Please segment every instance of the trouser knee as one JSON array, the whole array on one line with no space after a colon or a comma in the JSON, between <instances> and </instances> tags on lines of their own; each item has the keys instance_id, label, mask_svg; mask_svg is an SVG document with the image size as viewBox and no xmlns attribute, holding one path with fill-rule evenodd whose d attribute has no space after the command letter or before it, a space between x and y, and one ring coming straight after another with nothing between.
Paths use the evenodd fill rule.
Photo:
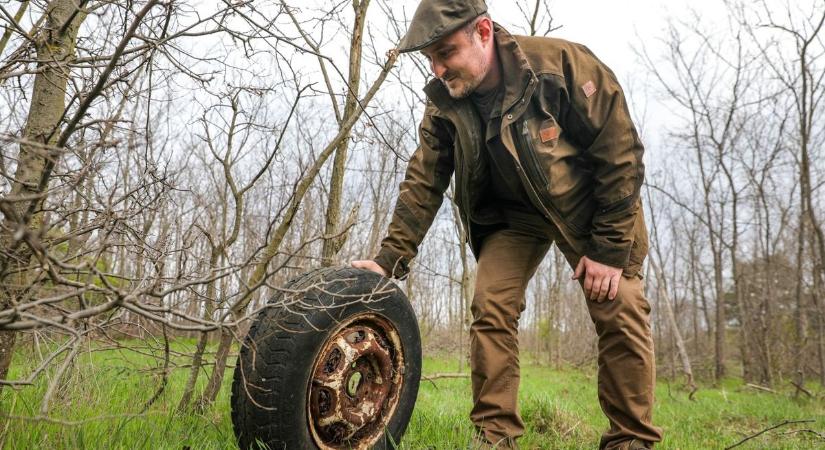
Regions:
<instances>
[{"instance_id":1,"label":"trouser knee","mask_svg":"<svg viewBox=\"0 0 825 450\"><path fill-rule=\"evenodd\" d=\"M478 290L474 296L471 307L471 311L473 319L472 327L477 330L489 331L490 330L516 330L521 313L524 309L523 292L520 292L516 289L510 292L503 292L493 289L489 290L482 288L480 293Z\"/></svg>"},{"instance_id":2,"label":"trouser knee","mask_svg":"<svg viewBox=\"0 0 825 450\"><path fill-rule=\"evenodd\" d=\"M622 278L616 298L612 300L606 300L599 302L588 300L588 308L598 336L603 339L613 336L621 336L630 338L629 344L642 344L646 347L651 344L650 323L650 306L644 295L640 279L635 276Z\"/></svg>"}]
</instances>

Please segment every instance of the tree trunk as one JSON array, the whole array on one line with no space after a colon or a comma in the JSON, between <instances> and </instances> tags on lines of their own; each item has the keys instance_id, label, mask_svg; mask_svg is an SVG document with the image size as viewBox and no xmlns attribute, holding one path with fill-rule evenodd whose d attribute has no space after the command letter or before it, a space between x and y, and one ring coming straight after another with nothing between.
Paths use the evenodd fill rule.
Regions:
<instances>
[{"instance_id":1,"label":"tree trunk","mask_svg":"<svg viewBox=\"0 0 825 450\"><path fill-rule=\"evenodd\" d=\"M4 221L0 234L0 243L9 256L0 265L0 311L14 306L21 291L25 290L30 281L31 275L25 268L30 264L31 253L14 234L19 230L38 231L42 224L42 206L45 199L46 186L41 183L47 161L60 158L60 151L49 147L56 143L65 110L66 89L70 72L66 64L74 58L77 33L87 14L72 0L54 0L48 5L46 26L35 36L38 65L38 72L35 77L28 117L22 136L14 180L7 200L12 200L8 207L3 207ZM14 331L1 331L0 336L0 379L6 378L11 361L16 336ZM33 197L41 196L35 201L13 201L22 197Z\"/></svg>"},{"instance_id":2,"label":"tree trunk","mask_svg":"<svg viewBox=\"0 0 825 450\"><path fill-rule=\"evenodd\" d=\"M461 264L461 299L460 312L462 327L461 327L459 351L461 356L459 359L459 373L462 369L465 356L469 353L464 351L466 346L469 350L469 331L472 321L471 307L474 288L470 287L473 279L469 265L466 242L467 238L467 232L461 222L459 210L455 202L450 201L454 224L458 230L459 246L459 252Z\"/></svg>"},{"instance_id":3,"label":"tree trunk","mask_svg":"<svg viewBox=\"0 0 825 450\"><path fill-rule=\"evenodd\" d=\"M548 344L550 351L550 362L553 367L559 367L561 364L561 327L559 321L561 317L562 295L562 281L564 274L564 269L567 264L561 252L556 248L554 248L553 266L555 275L552 282L551 294L549 300L551 313L549 318L551 335Z\"/></svg>"},{"instance_id":4,"label":"tree trunk","mask_svg":"<svg viewBox=\"0 0 825 450\"><path fill-rule=\"evenodd\" d=\"M801 379L800 383L804 383L805 374L804 365L804 359L803 355L807 339L807 328L806 317L804 313L805 306L804 297L804 261L805 239L804 241L806 220L803 211L800 215L799 229L797 233L796 269L795 292L794 329L795 329L793 362L795 371Z\"/></svg>"},{"instance_id":5,"label":"tree trunk","mask_svg":"<svg viewBox=\"0 0 825 450\"><path fill-rule=\"evenodd\" d=\"M335 153L332 170L330 190L326 216L325 235L322 252L322 265L327 266L333 265L335 256L344 245L347 233L339 234L345 230L339 230L341 212L340 210L343 193L343 185L349 140L349 132L346 139L341 140ZM370 0L353 0L353 7L355 16L350 48L348 86L343 118L339 118L339 125L344 118L350 117L359 106L358 102L363 36L367 10Z\"/></svg>"},{"instance_id":6,"label":"tree trunk","mask_svg":"<svg viewBox=\"0 0 825 450\"><path fill-rule=\"evenodd\" d=\"M679 329L671 299L667 292L666 282L662 271L657 262L656 263L652 257L649 261L657 278L657 293L665 307L665 313L673 334L677 351L681 365L682 371L686 378L686 384L692 392L696 390L690 359L681 333Z\"/></svg>"},{"instance_id":7,"label":"tree trunk","mask_svg":"<svg viewBox=\"0 0 825 450\"><path fill-rule=\"evenodd\" d=\"M186 410L189 406L202 365L203 361L203 355L208 342L209 332L201 332L197 344L195 352L193 356L189 376L186 383L183 394L177 408L181 412ZM216 280L211 280L206 289L204 311L203 316L204 320L213 320L214 307L216 300ZM217 266L219 256L218 249L212 247L209 266L213 274Z\"/></svg>"}]
</instances>

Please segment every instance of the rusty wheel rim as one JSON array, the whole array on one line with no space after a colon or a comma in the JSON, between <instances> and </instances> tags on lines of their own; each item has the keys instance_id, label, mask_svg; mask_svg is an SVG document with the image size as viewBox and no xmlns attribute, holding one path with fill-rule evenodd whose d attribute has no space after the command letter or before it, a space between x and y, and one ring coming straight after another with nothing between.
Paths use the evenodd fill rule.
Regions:
<instances>
[{"instance_id":1,"label":"rusty wheel rim","mask_svg":"<svg viewBox=\"0 0 825 450\"><path fill-rule=\"evenodd\" d=\"M398 331L392 323L384 317L375 313L364 313L352 317L339 325L324 344L314 364L308 390L307 409L311 434L320 449L370 449L382 435L397 406L403 382L404 359Z\"/></svg>"}]
</instances>

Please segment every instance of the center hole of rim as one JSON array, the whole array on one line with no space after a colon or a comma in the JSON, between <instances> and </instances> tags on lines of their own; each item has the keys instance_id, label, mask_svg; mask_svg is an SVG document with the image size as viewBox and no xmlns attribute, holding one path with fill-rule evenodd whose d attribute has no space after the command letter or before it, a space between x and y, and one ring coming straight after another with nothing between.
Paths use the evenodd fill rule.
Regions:
<instances>
[{"instance_id":1,"label":"center hole of rim","mask_svg":"<svg viewBox=\"0 0 825 450\"><path fill-rule=\"evenodd\" d=\"M357 391L361 383L362 377L361 373L356 371L349 378L347 382L347 394L352 397L356 397Z\"/></svg>"}]
</instances>

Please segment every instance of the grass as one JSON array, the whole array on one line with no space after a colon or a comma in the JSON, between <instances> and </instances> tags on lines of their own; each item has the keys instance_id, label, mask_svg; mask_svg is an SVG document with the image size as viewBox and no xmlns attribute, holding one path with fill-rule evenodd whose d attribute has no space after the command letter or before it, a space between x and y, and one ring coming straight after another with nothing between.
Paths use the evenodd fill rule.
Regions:
<instances>
[{"instance_id":1,"label":"grass","mask_svg":"<svg viewBox=\"0 0 825 450\"><path fill-rule=\"evenodd\" d=\"M814 423L790 425L762 435L737 448L746 449L794 449L825 448L825 441L809 432L795 432L801 429L809 429L825 435L825 403L820 392L818 399L792 398L791 392L769 393L746 388L740 381L729 379L717 388L702 387L691 402L686 394L663 380L659 381L654 422L665 429L664 441L656 448L673 449L715 449L732 445L746 436L787 420L814 419ZM520 407L527 429L519 443L522 448L537 449L566 449L597 448L600 434L608 425L598 406L595 375L572 369L560 370L528 365L523 367L520 394ZM467 417L471 405L469 379L441 379L431 383L424 381L409 431L404 441L406 449L442 449L465 448L473 430ZM456 364L446 365L444 361L426 360L425 371L429 373L448 371Z\"/></svg>"},{"instance_id":2,"label":"grass","mask_svg":"<svg viewBox=\"0 0 825 450\"><path fill-rule=\"evenodd\" d=\"M16 449L46 448L61 449L89 448L114 449L195 449L234 448L235 444L229 412L229 371L216 405L204 414L175 414L175 409L189 370L184 368L173 371L164 394L144 414L135 416L157 389L160 378L150 372L161 364L158 360L129 351L84 352L50 406L48 417L56 421L21 419L37 415L49 378L43 377L32 386L16 390L5 388L0 396L0 411L11 418L0 423L3 448ZM691 402L684 393L661 379L657 391L656 423L665 428L665 439L657 449L713 449L732 445L746 436L787 420L814 419L814 423L787 425L762 435L737 448L746 449L792 449L825 448L825 441L805 429L825 435L825 406L822 389L815 391L819 398L793 398L790 391L781 391L777 394L753 390L734 380L727 380L717 388L703 387ZM607 426L596 401L595 376L584 371L525 365L522 371L521 410L528 429L519 444L526 449L563 449L596 448L600 433ZM471 405L469 378L422 381L415 412L400 448L407 450L467 448L473 434L468 415ZM17 353L12 368L12 378L26 376L36 358L28 348ZM424 373L452 372L458 363L445 359L426 358L424 364ZM174 360L183 365L195 347L192 341L176 341L172 349L182 355ZM206 380L201 376L201 389Z\"/></svg>"}]
</instances>

